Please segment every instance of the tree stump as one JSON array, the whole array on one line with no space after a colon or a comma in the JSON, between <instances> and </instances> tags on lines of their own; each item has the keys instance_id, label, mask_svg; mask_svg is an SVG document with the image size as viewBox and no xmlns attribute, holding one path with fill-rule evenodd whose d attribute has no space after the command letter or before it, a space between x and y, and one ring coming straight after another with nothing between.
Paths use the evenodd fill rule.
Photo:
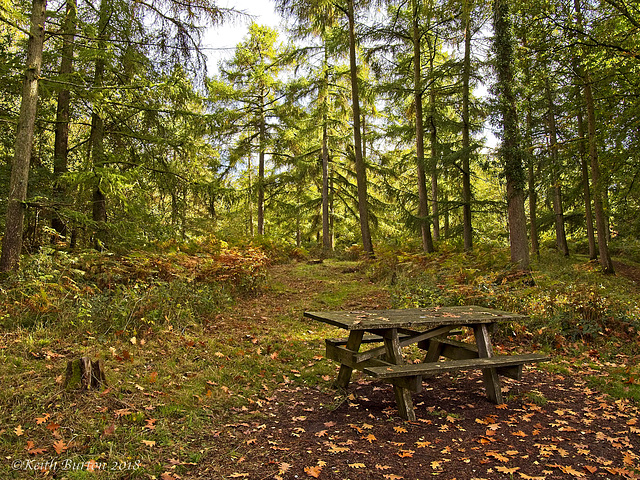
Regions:
<instances>
[{"instance_id":1,"label":"tree stump","mask_svg":"<svg viewBox=\"0 0 640 480\"><path fill-rule=\"evenodd\" d=\"M99 389L107 385L103 361L100 359L93 361L87 357L82 357L75 360L71 360L67 362L66 376L64 384L65 388L73 388L77 387L82 390Z\"/></svg>"}]
</instances>

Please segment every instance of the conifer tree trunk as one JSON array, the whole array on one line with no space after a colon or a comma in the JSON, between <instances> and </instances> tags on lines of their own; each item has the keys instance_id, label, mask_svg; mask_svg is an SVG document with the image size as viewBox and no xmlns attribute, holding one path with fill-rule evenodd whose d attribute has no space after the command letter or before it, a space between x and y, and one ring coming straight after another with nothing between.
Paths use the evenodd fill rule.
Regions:
<instances>
[{"instance_id":1,"label":"conifer tree trunk","mask_svg":"<svg viewBox=\"0 0 640 480\"><path fill-rule=\"evenodd\" d=\"M417 0L412 0L413 16L413 57L414 79L414 97L416 121L416 145L417 167L418 195L419 205L418 210L423 250L428 253L433 252L434 248L430 229L428 196L427 192L425 166L424 149L424 135L422 93L421 62L421 55L420 40L418 20L418 11Z\"/></svg>"},{"instance_id":2,"label":"conifer tree trunk","mask_svg":"<svg viewBox=\"0 0 640 480\"><path fill-rule=\"evenodd\" d=\"M436 40L433 44L433 49L430 53L430 74L431 78L430 99L430 121L431 127L430 131L431 157L430 162L431 184L431 192L432 212L433 238L437 241L440 237L439 199L438 182L438 145L436 121L436 97L434 75L434 59L436 52Z\"/></svg>"},{"instance_id":3,"label":"conifer tree trunk","mask_svg":"<svg viewBox=\"0 0 640 480\"><path fill-rule=\"evenodd\" d=\"M257 209L257 231L258 235L264 235L264 200L265 196L264 187L265 165L266 121L264 111L264 93L261 93L261 97L259 134L259 154L258 175L257 186L258 190Z\"/></svg>"},{"instance_id":4,"label":"conifer tree trunk","mask_svg":"<svg viewBox=\"0 0 640 480\"><path fill-rule=\"evenodd\" d=\"M104 152L104 120L100 105L94 103L93 108L89 141L89 153L96 176L96 183L92 197L92 219L98 225L94 234L94 247L99 250L103 249L106 244L106 223L107 219L106 196L101 185L102 175L100 171L106 165L106 158ZM105 61L102 55L106 46L105 37L109 14L108 0L102 0L100 4L98 31L98 50L94 70L94 89L102 88L104 81Z\"/></svg>"},{"instance_id":5,"label":"conifer tree trunk","mask_svg":"<svg viewBox=\"0 0 640 480\"><path fill-rule=\"evenodd\" d=\"M465 251L471 251L473 247L473 236L472 223L471 200L470 157L470 121L469 106L471 66L471 14L472 6L465 2L465 39L463 69L462 110L462 147L463 151L462 162L462 183L463 189L462 193L463 207L463 238Z\"/></svg>"},{"instance_id":6,"label":"conifer tree trunk","mask_svg":"<svg viewBox=\"0 0 640 480\"><path fill-rule=\"evenodd\" d=\"M559 165L557 136L555 116L555 109L553 95L547 78L545 87L547 95L548 109L548 122L550 142L550 152L552 161L553 205L556 234L556 243L558 251L565 256L569 256L569 251L566 238L561 186L557 171Z\"/></svg>"},{"instance_id":7,"label":"conifer tree trunk","mask_svg":"<svg viewBox=\"0 0 640 480\"><path fill-rule=\"evenodd\" d=\"M65 190L60 183L59 177L68 171L67 163L70 113L70 90L65 86L58 92L54 146L54 174L56 181L54 188L54 194L57 200L63 200ZM61 54L60 74L63 80L72 73L74 42L76 18L76 0L67 0L65 18L63 24L63 43ZM58 236L64 239L67 233L66 223L54 212L51 222L52 228L57 232Z\"/></svg>"},{"instance_id":8,"label":"conifer tree trunk","mask_svg":"<svg viewBox=\"0 0 640 480\"><path fill-rule=\"evenodd\" d=\"M322 136L322 227L323 249L324 255L332 251L332 243L329 218L330 213L329 208L329 162L328 139L328 112L329 82L328 59L328 51L325 45L324 52L324 61L323 65L324 69L323 97Z\"/></svg>"},{"instance_id":9,"label":"conifer tree trunk","mask_svg":"<svg viewBox=\"0 0 640 480\"><path fill-rule=\"evenodd\" d=\"M10 179L5 229L0 260L0 271L8 271L17 269L22 248L22 241L25 207L27 192L30 160L33 144L38 93L38 83L40 76L43 55L44 33L44 28L46 17L46 0L33 0L30 23L30 32L27 47L27 52L22 91L22 96Z\"/></svg>"},{"instance_id":10,"label":"conifer tree trunk","mask_svg":"<svg viewBox=\"0 0 640 480\"><path fill-rule=\"evenodd\" d=\"M248 183L247 192L247 201L248 223L248 232L250 237L254 237L253 211L252 210L253 207L252 202L253 187L252 186L252 169L251 154L249 154L247 160L247 179Z\"/></svg>"},{"instance_id":11,"label":"conifer tree trunk","mask_svg":"<svg viewBox=\"0 0 640 480\"><path fill-rule=\"evenodd\" d=\"M350 67L350 75L352 94L352 106L354 139L355 161L356 174L358 198L358 207L361 233L364 252L370 256L374 255L373 247L369 225L369 214L367 188L367 184L366 165L363 157L360 118L360 112L359 93L357 69L356 56L354 0L348 0L348 4L347 13L349 25L349 45Z\"/></svg>"},{"instance_id":12,"label":"conifer tree trunk","mask_svg":"<svg viewBox=\"0 0 640 480\"><path fill-rule=\"evenodd\" d=\"M525 176L523 168L522 154L516 107L516 101L512 86L514 78L512 69L513 51L509 5L507 0L494 0L494 47L496 54L496 64L497 82L496 89L502 120L503 133L502 138L501 154L506 183L506 188L511 259L523 270L529 270L530 261L527 237L526 217L524 207L524 192Z\"/></svg>"}]
</instances>

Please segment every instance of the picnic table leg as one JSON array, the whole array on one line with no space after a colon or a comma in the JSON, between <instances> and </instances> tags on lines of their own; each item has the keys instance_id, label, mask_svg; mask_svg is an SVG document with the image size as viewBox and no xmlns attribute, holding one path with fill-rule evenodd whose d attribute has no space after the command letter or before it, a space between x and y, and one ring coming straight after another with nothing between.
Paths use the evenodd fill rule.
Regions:
<instances>
[{"instance_id":1,"label":"picnic table leg","mask_svg":"<svg viewBox=\"0 0 640 480\"><path fill-rule=\"evenodd\" d=\"M482 370L487 397L493 402L497 404L502 404L503 400L501 390L501 382L496 369L494 368L488 368ZM474 326L474 332L480 358L489 358L493 356L493 351L488 324L480 324Z\"/></svg>"},{"instance_id":2,"label":"picnic table leg","mask_svg":"<svg viewBox=\"0 0 640 480\"><path fill-rule=\"evenodd\" d=\"M351 330L345 348L356 353L359 349L364 335L364 330ZM346 365L342 364L340 368L338 376L334 384L335 387L346 389L350 381L352 372L352 368Z\"/></svg>"},{"instance_id":3,"label":"picnic table leg","mask_svg":"<svg viewBox=\"0 0 640 480\"><path fill-rule=\"evenodd\" d=\"M393 386L396 403L401 417L409 421L415 421L416 419L410 390L395 384ZM385 334L384 342L387 360L393 364L399 365L405 363L402 354L397 329L393 329L387 334Z\"/></svg>"}]
</instances>

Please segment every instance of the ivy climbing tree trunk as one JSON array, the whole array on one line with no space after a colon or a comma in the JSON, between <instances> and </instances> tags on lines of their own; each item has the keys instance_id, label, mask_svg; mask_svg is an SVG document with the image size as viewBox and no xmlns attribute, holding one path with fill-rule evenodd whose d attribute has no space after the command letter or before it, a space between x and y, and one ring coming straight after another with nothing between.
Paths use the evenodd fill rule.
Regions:
<instances>
[{"instance_id":1,"label":"ivy climbing tree trunk","mask_svg":"<svg viewBox=\"0 0 640 480\"><path fill-rule=\"evenodd\" d=\"M16 135L14 154L11 171L5 229L0 260L0 271L7 271L14 270L18 267L22 246L25 204L27 194L30 160L33 144L38 93L38 85L42 63L44 39L45 34L44 29L46 17L46 0L33 0L30 23L30 29L22 91L22 98Z\"/></svg>"},{"instance_id":2,"label":"ivy climbing tree trunk","mask_svg":"<svg viewBox=\"0 0 640 480\"><path fill-rule=\"evenodd\" d=\"M421 38L419 30L419 12L417 0L412 0L413 18L413 62L414 84L414 96L416 125L416 151L417 167L418 197L419 203L418 212L423 250L428 253L433 252L434 247L430 229L428 195L427 191L424 152L424 136L423 113L421 65Z\"/></svg>"},{"instance_id":3,"label":"ivy climbing tree trunk","mask_svg":"<svg viewBox=\"0 0 640 480\"><path fill-rule=\"evenodd\" d=\"M513 61L513 46L509 5L508 0L494 0L493 7L494 44L497 80L495 91L502 119L502 143L500 151L506 183L506 189L508 216L511 260L524 270L529 270L530 266L524 198L525 173L523 167L523 156L519 131L515 95L513 89L514 74L512 69Z\"/></svg>"},{"instance_id":4,"label":"ivy climbing tree trunk","mask_svg":"<svg viewBox=\"0 0 640 480\"><path fill-rule=\"evenodd\" d=\"M366 166L362 151L362 141L360 120L361 116L360 110L358 78L356 56L355 25L354 0L348 0L347 10L347 14L349 25L349 46L350 68L350 75L352 95L352 108L354 139L355 161L358 199L358 206L360 226L364 252L370 256L374 256L374 252L373 247L369 224L369 214L367 188L367 181Z\"/></svg>"}]
</instances>

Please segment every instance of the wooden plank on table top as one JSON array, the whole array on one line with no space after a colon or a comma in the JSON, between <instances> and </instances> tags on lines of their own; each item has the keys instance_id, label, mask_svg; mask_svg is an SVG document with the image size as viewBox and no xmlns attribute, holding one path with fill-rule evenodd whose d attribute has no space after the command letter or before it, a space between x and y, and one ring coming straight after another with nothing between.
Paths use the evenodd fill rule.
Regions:
<instances>
[{"instance_id":1,"label":"wooden plank on table top","mask_svg":"<svg viewBox=\"0 0 640 480\"><path fill-rule=\"evenodd\" d=\"M399 309L358 311L335 311L315 312L311 311L303 313L305 317L333 325L348 330L383 330L391 328L427 327L435 325L463 325L502 322L527 319L527 316L478 306L455 306L455 307Z\"/></svg>"}]
</instances>

